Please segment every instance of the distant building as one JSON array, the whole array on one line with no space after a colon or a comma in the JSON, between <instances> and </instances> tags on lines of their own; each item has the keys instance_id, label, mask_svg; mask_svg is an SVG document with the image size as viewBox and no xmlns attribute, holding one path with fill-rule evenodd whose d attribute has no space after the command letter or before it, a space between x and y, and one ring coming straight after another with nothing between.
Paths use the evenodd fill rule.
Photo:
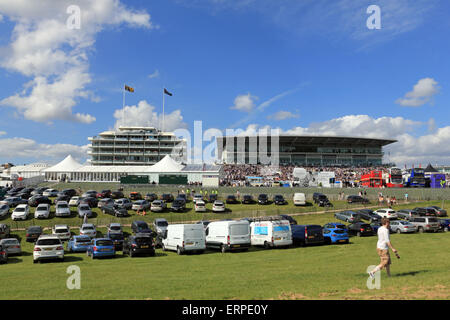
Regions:
<instances>
[{"instance_id":1,"label":"distant building","mask_svg":"<svg viewBox=\"0 0 450 320\"><path fill-rule=\"evenodd\" d=\"M172 132L164 132L152 127L119 127L119 131L105 131L96 136L87 138L92 142L89 146L88 154L91 158L90 162L92 166L101 165L151 165L155 164L161 160L167 155L169 155L176 160L183 157L185 145L185 140L177 138Z\"/></svg>"}]
</instances>

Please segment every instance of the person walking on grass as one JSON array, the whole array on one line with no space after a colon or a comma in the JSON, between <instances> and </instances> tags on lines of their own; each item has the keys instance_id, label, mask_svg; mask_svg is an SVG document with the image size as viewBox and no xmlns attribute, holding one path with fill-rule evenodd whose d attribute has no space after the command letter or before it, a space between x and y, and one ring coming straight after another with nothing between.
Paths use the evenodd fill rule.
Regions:
<instances>
[{"instance_id":1,"label":"person walking on grass","mask_svg":"<svg viewBox=\"0 0 450 320\"><path fill-rule=\"evenodd\" d=\"M369 272L369 276L374 279L375 273L385 268L387 273L388 277L390 277L390 269L391 261L389 251L390 248L396 255L398 259L399 258L397 250L393 246L390 240L390 220L387 218L382 218L381 220L382 226L378 230L377 235L378 233L377 252L380 258L380 264L376 266L373 270Z\"/></svg>"}]
</instances>

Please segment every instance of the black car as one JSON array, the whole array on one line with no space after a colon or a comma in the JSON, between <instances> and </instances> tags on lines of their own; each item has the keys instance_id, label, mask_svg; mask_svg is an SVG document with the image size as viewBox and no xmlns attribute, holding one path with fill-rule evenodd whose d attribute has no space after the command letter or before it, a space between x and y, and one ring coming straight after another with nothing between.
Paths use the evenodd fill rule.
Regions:
<instances>
[{"instance_id":1,"label":"black car","mask_svg":"<svg viewBox=\"0 0 450 320\"><path fill-rule=\"evenodd\" d=\"M36 207L40 204L42 204L42 203L51 205L52 203L51 199L48 198L48 197L40 195L35 195L28 199L28 205L32 207Z\"/></svg>"},{"instance_id":2,"label":"black car","mask_svg":"<svg viewBox=\"0 0 450 320\"><path fill-rule=\"evenodd\" d=\"M214 201L216 201L218 199L217 194L209 194L208 196L208 200L210 203L214 203Z\"/></svg>"},{"instance_id":3,"label":"black car","mask_svg":"<svg viewBox=\"0 0 450 320\"><path fill-rule=\"evenodd\" d=\"M239 203L236 197L237 196L232 195L228 195L226 199L226 204L237 204Z\"/></svg>"},{"instance_id":4,"label":"black car","mask_svg":"<svg viewBox=\"0 0 450 320\"><path fill-rule=\"evenodd\" d=\"M187 197L187 195L183 193L179 193L181 194L178 194L177 198L179 198L183 199L186 203L188 202Z\"/></svg>"},{"instance_id":5,"label":"black car","mask_svg":"<svg viewBox=\"0 0 450 320\"><path fill-rule=\"evenodd\" d=\"M43 230L41 226L29 226L26 232L26 241L29 242L35 242L39 237L39 236L43 234Z\"/></svg>"},{"instance_id":6,"label":"black car","mask_svg":"<svg viewBox=\"0 0 450 320\"><path fill-rule=\"evenodd\" d=\"M144 254L152 256L155 256L155 250L152 237L148 233L141 234L143 233L137 233L136 235L128 237L123 243L123 255L127 254L131 257L140 254Z\"/></svg>"},{"instance_id":7,"label":"black car","mask_svg":"<svg viewBox=\"0 0 450 320\"><path fill-rule=\"evenodd\" d=\"M381 221L381 219L382 217L372 211L373 210L367 209L362 209L357 211L361 219L371 222Z\"/></svg>"},{"instance_id":8,"label":"black car","mask_svg":"<svg viewBox=\"0 0 450 320\"><path fill-rule=\"evenodd\" d=\"M324 244L325 240L324 239L322 226L318 225L291 225L292 234L292 238L294 246L299 246L297 245L304 246L310 244Z\"/></svg>"},{"instance_id":9,"label":"black car","mask_svg":"<svg viewBox=\"0 0 450 320\"><path fill-rule=\"evenodd\" d=\"M428 208L432 208L436 210L436 215L439 217L445 217L447 216L447 212L446 210L441 208L437 206L431 206Z\"/></svg>"},{"instance_id":10,"label":"black car","mask_svg":"<svg viewBox=\"0 0 450 320\"><path fill-rule=\"evenodd\" d=\"M97 198L97 193L98 195L97 191L93 190L89 190L87 191L80 196L85 197L92 197Z\"/></svg>"},{"instance_id":11,"label":"black car","mask_svg":"<svg viewBox=\"0 0 450 320\"><path fill-rule=\"evenodd\" d=\"M32 197L34 195L42 195L44 191L48 189L47 187L39 187L41 188L34 189L31 193Z\"/></svg>"},{"instance_id":12,"label":"black car","mask_svg":"<svg viewBox=\"0 0 450 320\"><path fill-rule=\"evenodd\" d=\"M290 225L297 225L297 221L293 218L290 216L285 214L281 214L280 217L285 220L289 221Z\"/></svg>"},{"instance_id":13,"label":"black car","mask_svg":"<svg viewBox=\"0 0 450 320\"><path fill-rule=\"evenodd\" d=\"M320 200L324 201L328 200L327 196L325 194L319 193L317 193L317 192L313 194L313 199L314 203L318 204L320 201Z\"/></svg>"},{"instance_id":14,"label":"black car","mask_svg":"<svg viewBox=\"0 0 450 320\"><path fill-rule=\"evenodd\" d=\"M416 207L418 208L414 208L413 210L418 213L419 216L436 216L436 210L434 208L428 207Z\"/></svg>"},{"instance_id":15,"label":"black car","mask_svg":"<svg viewBox=\"0 0 450 320\"><path fill-rule=\"evenodd\" d=\"M264 205L269 204L269 199L267 195L268 194L259 194L258 197L258 204Z\"/></svg>"},{"instance_id":16,"label":"black car","mask_svg":"<svg viewBox=\"0 0 450 320\"><path fill-rule=\"evenodd\" d=\"M347 201L349 204L356 203L361 203L365 204L369 203L369 200L360 196L356 195L351 195L347 197Z\"/></svg>"},{"instance_id":17,"label":"black car","mask_svg":"<svg viewBox=\"0 0 450 320\"><path fill-rule=\"evenodd\" d=\"M69 202L70 200L70 196L63 194L59 195L54 199L54 204L55 204L60 201L64 201Z\"/></svg>"},{"instance_id":18,"label":"black car","mask_svg":"<svg viewBox=\"0 0 450 320\"><path fill-rule=\"evenodd\" d=\"M80 199L78 205L83 204L88 204L90 208L96 208L98 205L99 200L97 198L93 197L85 197Z\"/></svg>"},{"instance_id":19,"label":"black car","mask_svg":"<svg viewBox=\"0 0 450 320\"><path fill-rule=\"evenodd\" d=\"M129 214L127 210L123 208L119 208L114 205L104 205L103 207L102 205L101 211L105 214L114 215L112 216L119 217L125 217L129 216Z\"/></svg>"},{"instance_id":20,"label":"black car","mask_svg":"<svg viewBox=\"0 0 450 320\"><path fill-rule=\"evenodd\" d=\"M253 195L244 195L243 198L242 203L245 204L254 204L255 202L252 196Z\"/></svg>"},{"instance_id":21,"label":"black car","mask_svg":"<svg viewBox=\"0 0 450 320\"><path fill-rule=\"evenodd\" d=\"M110 198L111 196L111 192L112 194L111 190L107 189L106 190L102 190L98 195L99 197L104 198Z\"/></svg>"},{"instance_id":22,"label":"black car","mask_svg":"<svg viewBox=\"0 0 450 320\"><path fill-rule=\"evenodd\" d=\"M124 238L123 234L115 233L109 233L109 231L106 235L106 237L112 240L114 244L115 250L116 251L123 251L123 248Z\"/></svg>"},{"instance_id":23,"label":"black car","mask_svg":"<svg viewBox=\"0 0 450 320\"><path fill-rule=\"evenodd\" d=\"M281 195L275 195L273 199L273 201L275 204L276 205L283 205L287 204L287 202L283 196Z\"/></svg>"},{"instance_id":24,"label":"black car","mask_svg":"<svg viewBox=\"0 0 450 320\"><path fill-rule=\"evenodd\" d=\"M77 195L77 191L74 189L65 189L61 191L63 192L61 193L65 194L71 198L72 197Z\"/></svg>"},{"instance_id":25,"label":"black car","mask_svg":"<svg viewBox=\"0 0 450 320\"><path fill-rule=\"evenodd\" d=\"M141 200L143 199L142 195L138 192L130 192L129 199L132 200Z\"/></svg>"},{"instance_id":26,"label":"black car","mask_svg":"<svg viewBox=\"0 0 450 320\"><path fill-rule=\"evenodd\" d=\"M25 193L21 192L17 194L16 197L19 197L25 200L28 200L31 196L31 194L29 193Z\"/></svg>"},{"instance_id":27,"label":"black car","mask_svg":"<svg viewBox=\"0 0 450 320\"><path fill-rule=\"evenodd\" d=\"M347 226L348 233L351 234L359 236L357 237L364 236L371 236L375 234L375 233L371 225L367 223L361 222L356 222Z\"/></svg>"},{"instance_id":28,"label":"black car","mask_svg":"<svg viewBox=\"0 0 450 320\"><path fill-rule=\"evenodd\" d=\"M164 200L166 202L173 202L174 200L174 198L172 194L162 194L161 199L162 200Z\"/></svg>"},{"instance_id":29,"label":"black car","mask_svg":"<svg viewBox=\"0 0 450 320\"><path fill-rule=\"evenodd\" d=\"M131 227L133 233L136 234L141 233L145 233L152 234L153 232L145 221L140 221L136 220L138 221L133 221Z\"/></svg>"},{"instance_id":30,"label":"black car","mask_svg":"<svg viewBox=\"0 0 450 320\"><path fill-rule=\"evenodd\" d=\"M146 195L145 195L144 199L150 202L150 203L153 202L153 201L158 199L158 195L154 193L150 193Z\"/></svg>"},{"instance_id":31,"label":"black car","mask_svg":"<svg viewBox=\"0 0 450 320\"><path fill-rule=\"evenodd\" d=\"M9 238L10 236L10 226L5 224L0 224L0 239Z\"/></svg>"},{"instance_id":32,"label":"black car","mask_svg":"<svg viewBox=\"0 0 450 320\"><path fill-rule=\"evenodd\" d=\"M186 203L184 199L182 198L178 198L174 200L171 207L171 210L175 212L184 212L186 208Z\"/></svg>"},{"instance_id":33,"label":"black car","mask_svg":"<svg viewBox=\"0 0 450 320\"><path fill-rule=\"evenodd\" d=\"M124 198L124 195L122 191L114 191L113 193L112 191L110 198L113 199L119 199Z\"/></svg>"}]
</instances>

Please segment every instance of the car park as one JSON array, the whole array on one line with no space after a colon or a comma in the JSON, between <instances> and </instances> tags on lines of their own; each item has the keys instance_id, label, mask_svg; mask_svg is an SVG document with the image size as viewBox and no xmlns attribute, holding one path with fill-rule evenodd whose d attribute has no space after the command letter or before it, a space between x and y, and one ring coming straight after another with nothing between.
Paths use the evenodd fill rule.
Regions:
<instances>
[{"instance_id":1,"label":"car park","mask_svg":"<svg viewBox=\"0 0 450 320\"><path fill-rule=\"evenodd\" d=\"M169 250L176 251L178 255L188 252L195 252L202 253L206 248L205 239L205 235L203 226L199 224L172 224L167 227L167 232L164 233L162 243L162 247L163 251Z\"/></svg>"},{"instance_id":2,"label":"car park","mask_svg":"<svg viewBox=\"0 0 450 320\"><path fill-rule=\"evenodd\" d=\"M238 204L239 202L236 198L236 196L234 195L228 195L226 199L226 204Z\"/></svg>"},{"instance_id":3,"label":"car park","mask_svg":"<svg viewBox=\"0 0 450 320\"><path fill-rule=\"evenodd\" d=\"M351 204L356 203L358 203L367 204L371 202L366 198L360 197L362 196L355 195L351 195L347 197L347 203Z\"/></svg>"},{"instance_id":4,"label":"car park","mask_svg":"<svg viewBox=\"0 0 450 320\"><path fill-rule=\"evenodd\" d=\"M41 188L37 188L33 190L30 194L33 196L34 195L43 195L43 193L46 189L47 191L47 187L39 187Z\"/></svg>"},{"instance_id":5,"label":"car park","mask_svg":"<svg viewBox=\"0 0 450 320\"><path fill-rule=\"evenodd\" d=\"M248 221L242 220L237 221L233 220L231 221L215 221L209 223L205 230L206 240L206 248L219 249L224 253L227 251L242 250L247 250L251 246L250 231L250 225Z\"/></svg>"},{"instance_id":6,"label":"car park","mask_svg":"<svg viewBox=\"0 0 450 320\"><path fill-rule=\"evenodd\" d=\"M40 204L47 204L51 205L52 203L52 201L47 197L40 195L34 195L28 199L28 205L31 207L36 207Z\"/></svg>"},{"instance_id":7,"label":"car park","mask_svg":"<svg viewBox=\"0 0 450 320\"><path fill-rule=\"evenodd\" d=\"M22 255L22 252L20 243L18 239L14 238L8 238L0 240L0 246L7 252L8 256L17 255Z\"/></svg>"},{"instance_id":8,"label":"car park","mask_svg":"<svg viewBox=\"0 0 450 320\"><path fill-rule=\"evenodd\" d=\"M40 226L31 226L27 228L26 233L26 241L29 242L35 242L43 233L43 228Z\"/></svg>"},{"instance_id":9,"label":"car park","mask_svg":"<svg viewBox=\"0 0 450 320\"><path fill-rule=\"evenodd\" d=\"M131 257L138 255L146 255L155 256L155 250L152 237L147 233L138 233L131 236L124 240L123 245L123 255L127 254Z\"/></svg>"},{"instance_id":10,"label":"car park","mask_svg":"<svg viewBox=\"0 0 450 320\"><path fill-rule=\"evenodd\" d=\"M248 194L243 196L242 204L254 204L255 202L255 200L254 200L252 195L248 195Z\"/></svg>"},{"instance_id":11,"label":"car park","mask_svg":"<svg viewBox=\"0 0 450 320\"><path fill-rule=\"evenodd\" d=\"M71 236L71 232L69 227L66 225L56 225L52 227L52 235L56 236L63 241L69 240Z\"/></svg>"},{"instance_id":12,"label":"car park","mask_svg":"<svg viewBox=\"0 0 450 320\"><path fill-rule=\"evenodd\" d=\"M184 199L182 198L178 198L174 200L171 207L171 211L176 212L184 212L186 209L186 203Z\"/></svg>"},{"instance_id":13,"label":"car park","mask_svg":"<svg viewBox=\"0 0 450 320\"><path fill-rule=\"evenodd\" d=\"M65 260L64 259L64 249L61 240L58 236L54 235L41 235L37 240L34 247L33 254L33 263L39 262L43 260L54 259L61 261Z\"/></svg>"},{"instance_id":14,"label":"car park","mask_svg":"<svg viewBox=\"0 0 450 320\"><path fill-rule=\"evenodd\" d=\"M89 236L85 235L76 235L72 237L71 237L67 244L67 249L70 253L75 252L86 252L88 247L91 243L91 239Z\"/></svg>"},{"instance_id":15,"label":"car park","mask_svg":"<svg viewBox=\"0 0 450 320\"><path fill-rule=\"evenodd\" d=\"M219 200L217 200L213 203L212 210L212 211L216 213L221 212L225 212L226 210L224 202Z\"/></svg>"},{"instance_id":16,"label":"car park","mask_svg":"<svg viewBox=\"0 0 450 320\"><path fill-rule=\"evenodd\" d=\"M135 220L137 221L133 221L131 227L132 231L134 234L141 233L152 233L152 231L149 227L147 223L144 221L143 221Z\"/></svg>"},{"instance_id":17,"label":"car park","mask_svg":"<svg viewBox=\"0 0 450 320\"><path fill-rule=\"evenodd\" d=\"M70 198L77 195L77 191L74 189L65 189L61 191L65 194Z\"/></svg>"},{"instance_id":18,"label":"car park","mask_svg":"<svg viewBox=\"0 0 450 320\"><path fill-rule=\"evenodd\" d=\"M195 212L206 212L206 205L204 201L200 200L199 200L195 202L194 207Z\"/></svg>"},{"instance_id":19,"label":"car park","mask_svg":"<svg viewBox=\"0 0 450 320\"><path fill-rule=\"evenodd\" d=\"M353 211L341 211L343 212L338 212L334 214L334 217L337 219L347 222L353 223L361 220L361 217L357 212Z\"/></svg>"},{"instance_id":20,"label":"car park","mask_svg":"<svg viewBox=\"0 0 450 320\"><path fill-rule=\"evenodd\" d=\"M340 223L332 222L334 223L328 223L323 226L323 234L325 243L331 244L336 243L349 243L349 237L348 233L347 228L344 224Z\"/></svg>"},{"instance_id":21,"label":"car park","mask_svg":"<svg viewBox=\"0 0 450 320\"><path fill-rule=\"evenodd\" d=\"M93 213L89 205L85 204L80 204L77 208L77 213L80 218L84 218L86 215L89 219L90 218L93 216Z\"/></svg>"},{"instance_id":22,"label":"car park","mask_svg":"<svg viewBox=\"0 0 450 320\"><path fill-rule=\"evenodd\" d=\"M417 231L421 233L426 232L435 232L439 231L440 227L440 225L439 220L435 217L426 216L422 216L420 217L415 217L410 220L411 223L417 227Z\"/></svg>"},{"instance_id":23,"label":"car park","mask_svg":"<svg viewBox=\"0 0 450 320\"><path fill-rule=\"evenodd\" d=\"M413 233L417 231L417 227L409 221L397 220L395 221L390 222L390 228L391 232L394 232L399 234L402 233Z\"/></svg>"},{"instance_id":24,"label":"car park","mask_svg":"<svg viewBox=\"0 0 450 320\"><path fill-rule=\"evenodd\" d=\"M29 210L29 206L26 204L20 204L14 209L11 215L11 219L14 221L19 220L26 220L28 217L30 211Z\"/></svg>"},{"instance_id":25,"label":"car park","mask_svg":"<svg viewBox=\"0 0 450 320\"><path fill-rule=\"evenodd\" d=\"M304 246L312 244L323 244L324 242L323 230L322 226L318 225L291 225L293 244L296 246Z\"/></svg>"},{"instance_id":26,"label":"car park","mask_svg":"<svg viewBox=\"0 0 450 320\"><path fill-rule=\"evenodd\" d=\"M136 192L130 192L129 197L129 199L133 201L134 200L142 200L143 198L141 194L142 193Z\"/></svg>"},{"instance_id":27,"label":"car park","mask_svg":"<svg viewBox=\"0 0 450 320\"><path fill-rule=\"evenodd\" d=\"M68 204L70 205L68 206L78 207L79 203L81 199L81 197L77 196L72 196Z\"/></svg>"},{"instance_id":28,"label":"car park","mask_svg":"<svg viewBox=\"0 0 450 320\"><path fill-rule=\"evenodd\" d=\"M348 233L351 234L355 235L359 237L364 236L371 236L375 234L373 229L371 225L367 223L361 222L355 222L347 226Z\"/></svg>"},{"instance_id":29,"label":"car park","mask_svg":"<svg viewBox=\"0 0 450 320\"><path fill-rule=\"evenodd\" d=\"M361 209L355 212L358 214L359 214L361 220L362 219L371 222L377 221L381 221L381 219L382 217L370 209Z\"/></svg>"},{"instance_id":30,"label":"car park","mask_svg":"<svg viewBox=\"0 0 450 320\"><path fill-rule=\"evenodd\" d=\"M93 259L101 257L115 257L115 249L114 244L112 240L108 238L95 238L97 239L93 239L91 243L87 248L86 252L87 256L92 258Z\"/></svg>"},{"instance_id":31,"label":"car park","mask_svg":"<svg viewBox=\"0 0 450 320\"><path fill-rule=\"evenodd\" d=\"M34 214L34 218L37 219L48 219L50 216L50 208L51 208L49 204L39 204L35 210Z\"/></svg>"},{"instance_id":32,"label":"car park","mask_svg":"<svg viewBox=\"0 0 450 320\"><path fill-rule=\"evenodd\" d=\"M0 263L4 264L7 263L8 259L8 255L7 251L3 248L4 247L0 245Z\"/></svg>"},{"instance_id":33,"label":"car park","mask_svg":"<svg viewBox=\"0 0 450 320\"><path fill-rule=\"evenodd\" d=\"M131 209L135 211L141 211L150 209L151 204L146 200L136 200L132 205Z\"/></svg>"},{"instance_id":34,"label":"car park","mask_svg":"<svg viewBox=\"0 0 450 320\"><path fill-rule=\"evenodd\" d=\"M306 205L306 197L304 193L295 193L293 197L293 202L295 206L302 206Z\"/></svg>"},{"instance_id":35,"label":"car park","mask_svg":"<svg viewBox=\"0 0 450 320\"><path fill-rule=\"evenodd\" d=\"M67 195L63 193L59 193L57 197L54 199L53 203L56 204L58 202L63 201L68 202L70 201L70 197Z\"/></svg>"},{"instance_id":36,"label":"car park","mask_svg":"<svg viewBox=\"0 0 450 320\"><path fill-rule=\"evenodd\" d=\"M10 236L10 226L5 224L0 224L0 239L9 238Z\"/></svg>"},{"instance_id":37,"label":"car park","mask_svg":"<svg viewBox=\"0 0 450 320\"><path fill-rule=\"evenodd\" d=\"M259 194L257 200L258 204L262 205L266 205L269 204L269 199L267 195L268 194Z\"/></svg>"},{"instance_id":38,"label":"car park","mask_svg":"<svg viewBox=\"0 0 450 320\"><path fill-rule=\"evenodd\" d=\"M260 218L250 223L251 235L251 246L262 246L267 249L267 248L284 247L288 247L293 244L291 226L288 220L274 219L270 219Z\"/></svg>"},{"instance_id":39,"label":"car park","mask_svg":"<svg viewBox=\"0 0 450 320\"><path fill-rule=\"evenodd\" d=\"M9 214L10 208L7 204L0 204L0 217L3 218L5 217Z\"/></svg>"},{"instance_id":40,"label":"car park","mask_svg":"<svg viewBox=\"0 0 450 320\"><path fill-rule=\"evenodd\" d=\"M162 200L154 200L151 204L151 208L149 209L153 212L163 212L166 208L166 203Z\"/></svg>"},{"instance_id":41,"label":"car park","mask_svg":"<svg viewBox=\"0 0 450 320\"><path fill-rule=\"evenodd\" d=\"M55 211L55 216L58 217L69 217L71 216L71 212L70 207L69 207L67 202L65 201L61 201L57 203L56 202Z\"/></svg>"},{"instance_id":42,"label":"car park","mask_svg":"<svg viewBox=\"0 0 450 320\"><path fill-rule=\"evenodd\" d=\"M118 208L114 205L104 205L103 207L102 205L101 211L105 214L114 215L112 216L119 217L125 217L129 216L129 214L127 210L122 208Z\"/></svg>"},{"instance_id":43,"label":"car park","mask_svg":"<svg viewBox=\"0 0 450 320\"><path fill-rule=\"evenodd\" d=\"M393 219L397 219L398 217L395 210L394 210L390 208L385 208L381 209L378 209L373 212L383 218Z\"/></svg>"},{"instance_id":44,"label":"car park","mask_svg":"<svg viewBox=\"0 0 450 320\"><path fill-rule=\"evenodd\" d=\"M127 210L131 210L132 208L132 203L129 199L125 198L121 198L123 199L119 199L115 200L115 206L118 208L122 208Z\"/></svg>"},{"instance_id":45,"label":"car park","mask_svg":"<svg viewBox=\"0 0 450 320\"><path fill-rule=\"evenodd\" d=\"M174 196L172 194L168 193L164 194L162 194L161 199L162 200L167 203L168 202L173 202L174 200Z\"/></svg>"},{"instance_id":46,"label":"car park","mask_svg":"<svg viewBox=\"0 0 450 320\"><path fill-rule=\"evenodd\" d=\"M84 223L80 228L80 235L85 235L90 237L91 238L95 238L97 234L96 228L94 224L88 223Z\"/></svg>"},{"instance_id":47,"label":"car park","mask_svg":"<svg viewBox=\"0 0 450 320\"><path fill-rule=\"evenodd\" d=\"M283 196L281 195L275 195L273 198L273 203L276 205L283 205L287 204L287 202Z\"/></svg>"}]
</instances>

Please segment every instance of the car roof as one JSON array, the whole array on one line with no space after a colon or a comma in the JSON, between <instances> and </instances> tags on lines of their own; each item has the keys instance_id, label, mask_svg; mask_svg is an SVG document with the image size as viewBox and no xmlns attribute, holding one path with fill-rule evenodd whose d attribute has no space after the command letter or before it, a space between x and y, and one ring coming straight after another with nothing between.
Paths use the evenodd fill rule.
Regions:
<instances>
[{"instance_id":1,"label":"car roof","mask_svg":"<svg viewBox=\"0 0 450 320\"><path fill-rule=\"evenodd\" d=\"M110 226L121 226L121 224L119 223L110 223L109 227Z\"/></svg>"},{"instance_id":2,"label":"car roof","mask_svg":"<svg viewBox=\"0 0 450 320\"><path fill-rule=\"evenodd\" d=\"M54 228L68 228L68 225L64 225L60 224L59 225L55 225Z\"/></svg>"},{"instance_id":3,"label":"car roof","mask_svg":"<svg viewBox=\"0 0 450 320\"><path fill-rule=\"evenodd\" d=\"M153 221L157 222L164 221L168 221L164 218L157 218Z\"/></svg>"},{"instance_id":4,"label":"car roof","mask_svg":"<svg viewBox=\"0 0 450 320\"><path fill-rule=\"evenodd\" d=\"M54 235L42 234L44 235L40 235L38 239L58 239L59 241L59 237L55 235Z\"/></svg>"},{"instance_id":5,"label":"car roof","mask_svg":"<svg viewBox=\"0 0 450 320\"><path fill-rule=\"evenodd\" d=\"M84 223L83 225L82 223L82 227L89 226L95 227L95 225L91 223Z\"/></svg>"},{"instance_id":6,"label":"car roof","mask_svg":"<svg viewBox=\"0 0 450 320\"><path fill-rule=\"evenodd\" d=\"M29 205L25 204L20 204L15 208L23 207L27 207Z\"/></svg>"}]
</instances>

